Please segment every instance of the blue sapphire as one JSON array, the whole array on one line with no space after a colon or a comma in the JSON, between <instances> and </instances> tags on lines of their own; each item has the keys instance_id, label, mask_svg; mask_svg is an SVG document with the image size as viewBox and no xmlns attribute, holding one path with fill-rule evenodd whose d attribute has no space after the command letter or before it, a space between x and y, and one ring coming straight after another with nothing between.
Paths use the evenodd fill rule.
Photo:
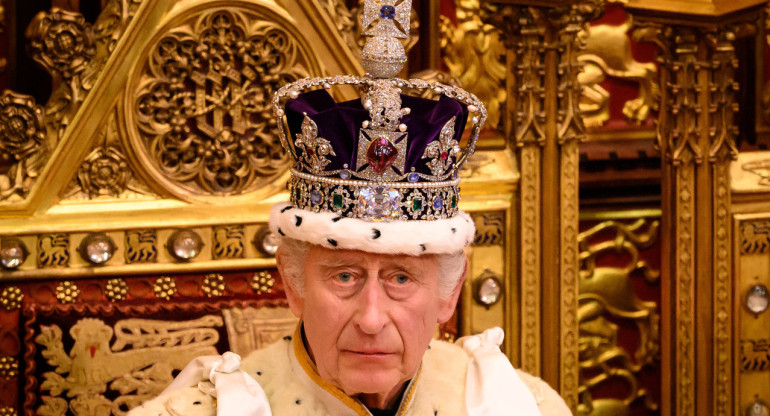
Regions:
<instances>
[{"instance_id":1,"label":"blue sapphire","mask_svg":"<svg viewBox=\"0 0 770 416\"><path fill-rule=\"evenodd\" d=\"M414 183L418 182L419 180L419 174L415 172L411 172L407 177L409 182Z\"/></svg>"},{"instance_id":2,"label":"blue sapphire","mask_svg":"<svg viewBox=\"0 0 770 416\"><path fill-rule=\"evenodd\" d=\"M311 192L310 199L311 203L314 205L316 205L320 203L321 201L321 194L318 190L314 190Z\"/></svg>"},{"instance_id":3,"label":"blue sapphire","mask_svg":"<svg viewBox=\"0 0 770 416\"><path fill-rule=\"evenodd\" d=\"M433 202L433 206L434 210L439 211L443 208L443 199L440 197L435 197L434 201Z\"/></svg>"},{"instance_id":4,"label":"blue sapphire","mask_svg":"<svg viewBox=\"0 0 770 416\"><path fill-rule=\"evenodd\" d=\"M395 18L395 7L390 5L385 5L381 7L380 12L380 17L383 19L389 19L391 20Z\"/></svg>"},{"instance_id":5,"label":"blue sapphire","mask_svg":"<svg viewBox=\"0 0 770 416\"><path fill-rule=\"evenodd\" d=\"M350 179L351 175L350 171L345 169L340 172L340 178L344 180Z\"/></svg>"}]
</instances>

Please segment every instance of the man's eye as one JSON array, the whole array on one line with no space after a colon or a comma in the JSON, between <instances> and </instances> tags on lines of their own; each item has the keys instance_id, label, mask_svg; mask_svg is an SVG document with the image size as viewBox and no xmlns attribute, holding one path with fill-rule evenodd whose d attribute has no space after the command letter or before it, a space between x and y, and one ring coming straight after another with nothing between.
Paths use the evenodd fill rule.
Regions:
<instances>
[{"instance_id":1,"label":"man's eye","mask_svg":"<svg viewBox=\"0 0 770 416\"><path fill-rule=\"evenodd\" d=\"M338 280L341 282L346 283L352 280L352 275L349 273L340 273L338 276Z\"/></svg>"},{"instance_id":2,"label":"man's eye","mask_svg":"<svg viewBox=\"0 0 770 416\"><path fill-rule=\"evenodd\" d=\"M404 284L408 283L410 279L409 278L408 276L401 274L403 275L398 275L395 277L395 281L399 284Z\"/></svg>"}]
</instances>

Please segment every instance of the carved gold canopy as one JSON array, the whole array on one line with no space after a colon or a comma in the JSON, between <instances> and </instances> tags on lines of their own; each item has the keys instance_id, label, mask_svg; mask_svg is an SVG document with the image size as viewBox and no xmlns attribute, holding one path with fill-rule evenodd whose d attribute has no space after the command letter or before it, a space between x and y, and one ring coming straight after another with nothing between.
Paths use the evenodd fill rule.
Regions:
<instances>
[{"instance_id":1,"label":"carved gold canopy","mask_svg":"<svg viewBox=\"0 0 770 416\"><path fill-rule=\"evenodd\" d=\"M86 23L82 15L55 8L37 15L26 31L31 53L52 75L56 84L50 100L42 106L27 96L7 91L0 96L1 116L12 137L2 141L3 151L11 155L11 168L0 179L0 235L21 245L28 256L20 266L0 272L2 277L18 279L69 275L108 275L127 272L180 271L214 267L219 270L270 265L270 257L259 252L253 241L266 221L269 207L282 196L288 164L275 132L275 126L268 100L279 86L302 77L362 72L352 37L352 16L348 13L349 24L339 29L341 17L333 13L333 1L158 1L110 1L94 25ZM193 231L204 247L195 258L180 262L164 247L170 236L181 229ZM95 268L78 253L83 239L95 232L106 234L105 244L114 244L114 257ZM353 91L341 90L337 99L348 99Z\"/></svg>"}]
</instances>

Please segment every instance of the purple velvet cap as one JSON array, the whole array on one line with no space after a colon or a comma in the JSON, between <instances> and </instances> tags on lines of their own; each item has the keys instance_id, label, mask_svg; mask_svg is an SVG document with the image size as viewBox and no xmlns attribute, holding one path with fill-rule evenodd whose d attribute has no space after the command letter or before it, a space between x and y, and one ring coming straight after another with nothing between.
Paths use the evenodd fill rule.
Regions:
<instances>
[{"instance_id":1,"label":"purple velvet cap","mask_svg":"<svg viewBox=\"0 0 770 416\"><path fill-rule=\"evenodd\" d=\"M287 101L285 109L290 135L294 137L301 132L301 127L305 114L317 124L318 136L329 141L336 155L327 157L331 163L324 169L330 171L344 169L344 163L354 169L356 165L356 151L358 144L360 130L363 122L371 119L368 110L364 109L360 99L336 103L326 90L321 89L300 94L298 98ZM407 107L411 109L411 114L402 116L401 122L407 126L408 146L405 162L405 171L409 173L414 168L415 172L427 174L431 173L426 164L429 159L422 159L426 147L433 141L439 138L440 131L448 121L455 117L455 139L459 142L464 130L468 114L467 106L456 100L443 95L437 100L401 95L402 108Z\"/></svg>"}]
</instances>

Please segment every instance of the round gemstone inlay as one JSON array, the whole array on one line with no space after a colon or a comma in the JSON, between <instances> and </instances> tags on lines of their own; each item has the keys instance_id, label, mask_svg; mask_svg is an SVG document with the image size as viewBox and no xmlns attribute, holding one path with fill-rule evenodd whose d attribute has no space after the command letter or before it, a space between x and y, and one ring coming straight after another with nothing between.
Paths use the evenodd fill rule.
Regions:
<instances>
[{"instance_id":1,"label":"round gemstone inlay","mask_svg":"<svg viewBox=\"0 0 770 416\"><path fill-rule=\"evenodd\" d=\"M16 238L9 237L0 239L0 266L6 269L13 269L18 267L26 261L27 251L22 241Z\"/></svg>"},{"instance_id":2,"label":"round gemstone inlay","mask_svg":"<svg viewBox=\"0 0 770 416\"><path fill-rule=\"evenodd\" d=\"M380 17L383 19L394 19L395 17L395 7L390 5L385 5L381 7L380 12Z\"/></svg>"},{"instance_id":3,"label":"round gemstone inlay","mask_svg":"<svg viewBox=\"0 0 770 416\"><path fill-rule=\"evenodd\" d=\"M320 203L321 201L321 194L318 190L314 190L311 192L310 199L311 203L314 205L316 205Z\"/></svg>"},{"instance_id":4,"label":"round gemstone inlay","mask_svg":"<svg viewBox=\"0 0 770 416\"><path fill-rule=\"evenodd\" d=\"M408 174L408 181L414 183L419 181L419 174L415 172Z\"/></svg>"},{"instance_id":5,"label":"round gemstone inlay","mask_svg":"<svg viewBox=\"0 0 770 416\"><path fill-rule=\"evenodd\" d=\"M344 180L350 179L351 175L350 171L346 169L340 172L340 178Z\"/></svg>"},{"instance_id":6,"label":"round gemstone inlay","mask_svg":"<svg viewBox=\"0 0 770 416\"><path fill-rule=\"evenodd\" d=\"M387 138L379 137L371 141L367 149L367 159L372 170L377 174L381 174L387 170L394 162L398 154L398 150Z\"/></svg>"},{"instance_id":7,"label":"round gemstone inlay","mask_svg":"<svg viewBox=\"0 0 770 416\"><path fill-rule=\"evenodd\" d=\"M770 293L767 287L762 284L756 284L750 288L746 296L746 306L752 313L757 314L763 313L768 307L770 303Z\"/></svg>"},{"instance_id":8,"label":"round gemstone inlay","mask_svg":"<svg viewBox=\"0 0 770 416\"><path fill-rule=\"evenodd\" d=\"M440 197L436 197L433 201L433 208L438 211L439 209L440 211L443 207L443 199Z\"/></svg>"},{"instance_id":9,"label":"round gemstone inlay","mask_svg":"<svg viewBox=\"0 0 770 416\"><path fill-rule=\"evenodd\" d=\"M396 189L387 187L382 185L363 188L359 192L357 207L359 216L363 219L369 221L389 221L398 218L400 214L400 197L399 193Z\"/></svg>"}]
</instances>

